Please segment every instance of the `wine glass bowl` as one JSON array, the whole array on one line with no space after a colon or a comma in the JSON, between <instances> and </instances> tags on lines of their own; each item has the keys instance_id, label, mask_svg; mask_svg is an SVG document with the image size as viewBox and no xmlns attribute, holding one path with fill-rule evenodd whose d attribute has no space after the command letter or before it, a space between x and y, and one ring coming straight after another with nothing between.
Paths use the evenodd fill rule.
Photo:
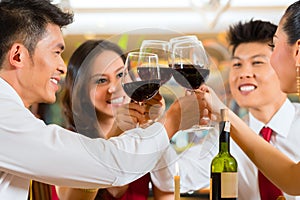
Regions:
<instances>
[{"instance_id":1,"label":"wine glass bowl","mask_svg":"<svg viewBox=\"0 0 300 200\"><path fill-rule=\"evenodd\" d=\"M140 48L140 52L144 52L157 54L158 58L158 62L160 70L161 81L161 85L165 84L167 82L171 79L172 75L172 68L169 67L169 43L168 41L160 40L143 40L143 41Z\"/></svg>"},{"instance_id":2,"label":"wine glass bowl","mask_svg":"<svg viewBox=\"0 0 300 200\"><path fill-rule=\"evenodd\" d=\"M182 37L172 44L171 60L172 64L173 72L173 77L176 82L190 92L194 92L196 90L203 84L207 81L210 71L210 61L208 56L206 53L201 41L197 40L193 37L187 38ZM202 122L204 121L208 124L204 125L195 125L186 131L198 132L205 131L209 130L209 129L214 127L210 122L209 118L205 116L202 118Z\"/></svg>"},{"instance_id":3,"label":"wine glass bowl","mask_svg":"<svg viewBox=\"0 0 300 200\"><path fill-rule=\"evenodd\" d=\"M172 52L173 47L176 43L181 42L188 40L194 41L198 41L198 39L196 35L183 35L185 36L180 36L171 38L169 41L169 51Z\"/></svg>"},{"instance_id":4,"label":"wine glass bowl","mask_svg":"<svg viewBox=\"0 0 300 200\"><path fill-rule=\"evenodd\" d=\"M133 101L142 105L148 100L152 98L158 93L161 83L159 66L158 65L158 59L157 55L152 53L138 52L130 52L127 57L125 63L123 72L123 76L121 80L122 86L125 92ZM147 116L145 116L146 121L143 122L143 128L153 123L156 119L150 118L149 113L146 113Z\"/></svg>"},{"instance_id":5,"label":"wine glass bowl","mask_svg":"<svg viewBox=\"0 0 300 200\"><path fill-rule=\"evenodd\" d=\"M175 81L183 87L189 90L194 90L199 88L207 79L209 75L209 66L210 64L201 41L185 40L175 44L173 48L172 55L172 67L174 71L173 74Z\"/></svg>"}]
</instances>

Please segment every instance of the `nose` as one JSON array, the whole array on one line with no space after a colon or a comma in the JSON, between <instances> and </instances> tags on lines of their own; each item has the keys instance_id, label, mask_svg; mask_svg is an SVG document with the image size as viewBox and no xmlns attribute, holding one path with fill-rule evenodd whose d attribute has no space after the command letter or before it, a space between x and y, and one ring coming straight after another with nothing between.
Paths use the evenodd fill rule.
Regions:
<instances>
[{"instance_id":1,"label":"nose","mask_svg":"<svg viewBox=\"0 0 300 200\"><path fill-rule=\"evenodd\" d=\"M119 92L123 91L122 85L120 80L118 79L113 81L112 81L108 89L109 94L110 93Z\"/></svg>"},{"instance_id":2,"label":"nose","mask_svg":"<svg viewBox=\"0 0 300 200\"><path fill-rule=\"evenodd\" d=\"M256 77L255 74L240 74L240 79L254 78Z\"/></svg>"},{"instance_id":3,"label":"nose","mask_svg":"<svg viewBox=\"0 0 300 200\"><path fill-rule=\"evenodd\" d=\"M61 61L59 65L58 70L62 75L66 74L67 70L67 67L64 61L63 60L62 58Z\"/></svg>"},{"instance_id":4,"label":"nose","mask_svg":"<svg viewBox=\"0 0 300 200\"><path fill-rule=\"evenodd\" d=\"M239 73L239 78L242 79L255 78L256 76L254 72L253 71L251 66L246 66L242 68L240 74Z\"/></svg>"},{"instance_id":5,"label":"nose","mask_svg":"<svg viewBox=\"0 0 300 200\"><path fill-rule=\"evenodd\" d=\"M110 93L114 93L116 90L116 85L114 84L110 84L109 88L108 89L109 94Z\"/></svg>"}]
</instances>

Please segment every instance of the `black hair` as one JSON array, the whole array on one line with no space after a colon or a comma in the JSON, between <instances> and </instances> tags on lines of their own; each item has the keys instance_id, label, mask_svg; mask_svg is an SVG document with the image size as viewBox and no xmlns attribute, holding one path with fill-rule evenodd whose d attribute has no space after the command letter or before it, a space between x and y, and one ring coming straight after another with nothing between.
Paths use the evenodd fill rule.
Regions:
<instances>
[{"instance_id":1,"label":"black hair","mask_svg":"<svg viewBox=\"0 0 300 200\"><path fill-rule=\"evenodd\" d=\"M61 28L73 22L73 14L64 12L49 0L2 0L0 3L0 58L0 65L2 65L5 55L13 44L13 43L18 42L22 43L28 50L31 56L33 53L37 43L43 36L46 30L47 23L51 23L57 25Z\"/></svg>"},{"instance_id":2,"label":"black hair","mask_svg":"<svg viewBox=\"0 0 300 200\"><path fill-rule=\"evenodd\" d=\"M250 21L246 22L240 22L236 24L229 27L229 30L227 35L229 43L232 47L232 55L233 55L236 49L240 44L245 43L254 42L269 43L271 44L273 40L273 37L276 31L277 27L277 26L267 21L257 20L253 20L252 18Z\"/></svg>"},{"instance_id":3,"label":"black hair","mask_svg":"<svg viewBox=\"0 0 300 200\"><path fill-rule=\"evenodd\" d=\"M291 45L295 43L299 38L300 40L300 1L296 1L287 8L281 20L283 23L283 31L287 34L288 38L288 40L287 42Z\"/></svg>"},{"instance_id":4,"label":"black hair","mask_svg":"<svg viewBox=\"0 0 300 200\"><path fill-rule=\"evenodd\" d=\"M96 57L105 51L112 51L118 54L125 64L126 57L123 52L121 48L116 44L106 40L88 40L82 44L75 50L70 59L67 68L68 68L63 89L61 101L62 101L63 114L66 122L66 127L70 129L78 132L92 138L99 138L99 131L97 127L97 123L96 112L88 93L88 81L90 73L91 68L91 64Z\"/></svg>"}]
</instances>

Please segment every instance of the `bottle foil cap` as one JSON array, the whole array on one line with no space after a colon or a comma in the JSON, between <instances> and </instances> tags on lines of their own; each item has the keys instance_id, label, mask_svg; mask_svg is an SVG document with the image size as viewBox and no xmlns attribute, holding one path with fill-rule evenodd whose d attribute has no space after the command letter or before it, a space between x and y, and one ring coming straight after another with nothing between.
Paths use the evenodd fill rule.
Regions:
<instances>
[{"instance_id":1,"label":"bottle foil cap","mask_svg":"<svg viewBox=\"0 0 300 200\"><path fill-rule=\"evenodd\" d=\"M228 121L228 109L221 109L220 113L221 111L221 120L224 121Z\"/></svg>"}]
</instances>

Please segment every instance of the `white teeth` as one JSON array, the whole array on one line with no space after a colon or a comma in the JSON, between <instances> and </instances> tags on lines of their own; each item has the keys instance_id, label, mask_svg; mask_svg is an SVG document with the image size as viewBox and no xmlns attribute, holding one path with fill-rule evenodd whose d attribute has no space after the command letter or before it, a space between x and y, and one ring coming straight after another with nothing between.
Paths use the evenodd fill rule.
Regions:
<instances>
[{"instance_id":1,"label":"white teeth","mask_svg":"<svg viewBox=\"0 0 300 200\"><path fill-rule=\"evenodd\" d=\"M55 79L52 78L50 79L53 83L58 84L58 81Z\"/></svg>"},{"instance_id":2,"label":"white teeth","mask_svg":"<svg viewBox=\"0 0 300 200\"><path fill-rule=\"evenodd\" d=\"M251 91L255 89L255 86L241 86L240 89L242 91Z\"/></svg>"},{"instance_id":3,"label":"white teeth","mask_svg":"<svg viewBox=\"0 0 300 200\"><path fill-rule=\"evenodd\" d=\"M113 99L111 100L111 104L122 104L123 103L123 99L125 98L121 97L119 98Z\"/></svg>"}]
</instances>

